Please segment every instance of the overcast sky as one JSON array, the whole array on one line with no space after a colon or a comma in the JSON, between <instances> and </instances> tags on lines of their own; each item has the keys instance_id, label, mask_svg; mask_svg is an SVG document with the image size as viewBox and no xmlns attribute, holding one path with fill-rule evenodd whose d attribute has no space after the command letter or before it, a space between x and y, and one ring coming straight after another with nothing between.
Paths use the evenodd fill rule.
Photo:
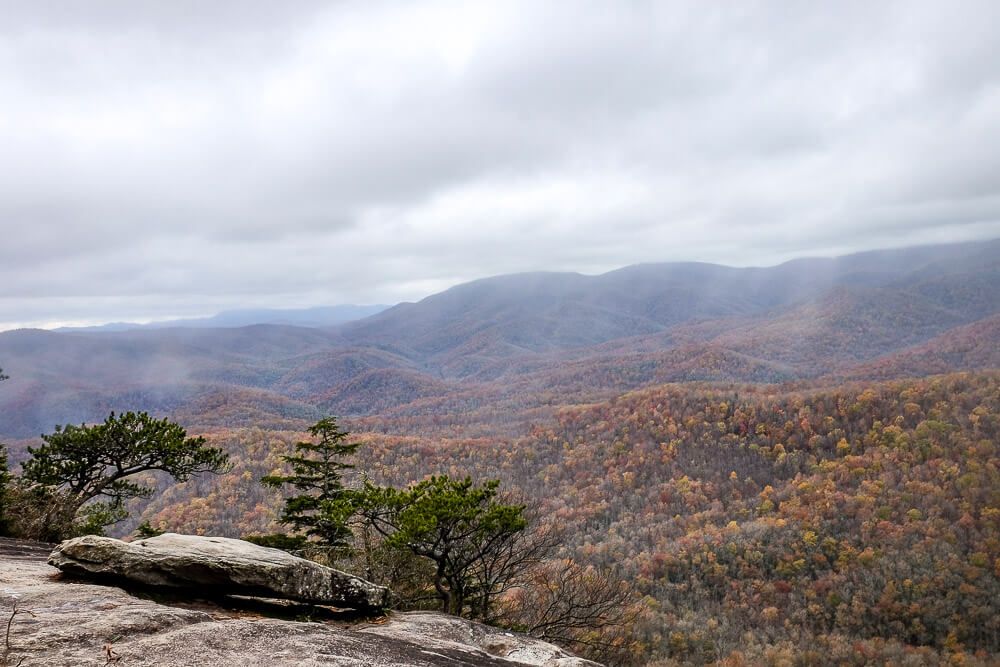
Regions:
<instances>
[{"instance_id":1,"label":"overcast sky","mask_svg":"<svg viewBox=\"0 0 1000 667\"><path fill-rule=\"evenodd\" d=\"M283 307L415 300L449 285L486 275L538 269L595 272L646 261L699 260L741 265L771 264L796 256L1000 236L1000 2L926 2L545 2L449 3L182 1L0 2L0 328L200 315L231 307Z\"/></svg>"}]
</instances>

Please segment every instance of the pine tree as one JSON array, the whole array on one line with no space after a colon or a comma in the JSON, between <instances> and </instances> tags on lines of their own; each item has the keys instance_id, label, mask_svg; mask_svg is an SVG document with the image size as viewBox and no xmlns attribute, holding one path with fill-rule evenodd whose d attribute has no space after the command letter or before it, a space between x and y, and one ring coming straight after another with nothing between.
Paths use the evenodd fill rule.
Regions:
<instances>
[{"instance_id":1,"label":"pine tree","mask_svg":"<svg viewBox=\"0 0 1000 667\"><path fill-rule=\"evenodd\" d=\"M23 464L21 479L60 496L65 510L83 522L76 527L83 532L100 532L102 528L126 517L128 500L149 497L154 489L142 483L141 473L156 471L166 472L178 481L184 481L199 473L221 474L229 470L228 455L218 448L208 446L204 437L188 437L184 428L166 419L157 420L145 412L112 413L103 423L90 426L57 426L54 433L41 436L44 444L37 448L28 447L31 458Z\"/></svg>"},{"instance_id":2,"label":"pine tree","mask_svg":"<svg viewBox=\"0 0 1000 667\"><path fill-rule=\"evenodd\" d=\"M304 441L296 443L294 455L281 457L292 469L291 475L267 475L260 480L263 484L276 488L288 485L302 493L286 498L280 521L327 547L344 547L352 533L346 523L353 512L353 505L343 482L343 473L355 467L343 460L354 455L361 444L346 442L350 432L339 430L335 417L325 417L307 430L317 442Z\"/></svg>"},{"instance_id":3,"label":"pine tree","mask_svg":"<svg viewBox=\"0 0 1000 667\"><path fill-rule=\"evenodd\" d=\"M486 571L497 563L511 547L518 549L527 546L516 539L527 527L524 505L503 503L498 496L499 480L489 480L478 486L471 478L455 480L443 475L429 478L405 490L367 485L358 495L357 510L365 521L385 538L388 546L408 551L417 556L430 559L434 564L433 585L445 613L462 616L469 604L473 615L489 617L490 598L497 588L502 589L507 577L516 575L517 569L501 574Z\"/></svg>"}]
</instances>

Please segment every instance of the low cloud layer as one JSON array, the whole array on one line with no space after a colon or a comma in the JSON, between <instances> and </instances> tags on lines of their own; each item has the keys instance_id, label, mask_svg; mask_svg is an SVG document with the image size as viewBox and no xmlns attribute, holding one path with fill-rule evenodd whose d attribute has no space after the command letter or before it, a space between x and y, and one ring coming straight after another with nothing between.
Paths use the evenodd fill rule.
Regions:
<instances>
[{"instance_id":1,"label":"low cloud layer","mask_svg":"<svg viewBox=\"0 0 1000 667\"><path fill-rule=\"evenodd\" d=\"M199 315L230 307L382 302L415 299L457 282L493 274L539 269L596 272L642 261L701 260L741 265L774 263L795 256L1000 236L1000 23L1000 5L994 2L778 3L473 3L71 2L4 3L0 44L0 327Z\"/></svg>"}]
</instances>

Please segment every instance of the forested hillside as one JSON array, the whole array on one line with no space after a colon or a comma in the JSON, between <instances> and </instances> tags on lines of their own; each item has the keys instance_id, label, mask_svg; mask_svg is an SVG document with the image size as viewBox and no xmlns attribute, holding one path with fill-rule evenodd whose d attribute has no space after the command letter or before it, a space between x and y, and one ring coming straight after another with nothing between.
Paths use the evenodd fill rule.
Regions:
<instances>
[{"instance_id":1,"label":"forested hillside","mask_svg":"<svg viewBox=\"0 0 1000 667\"><path fill-rule=\"evenodd\" d=\"M994 372L851 386L835 389L786 391L756 386L663 385L597 404L561 409L550 422L519 438L418 437L366 431L360 469L377 481L405 483L433 473L499 478L524 491L549 519L565 528L565 551L580 561L618 569L645 599L646 615L633 627L637 662L667 657L691 665L728 658L730 664L755 664L812 655L815 661L833 655L849 664L891 661L927 665L964 655L969 664L989 664L1000 652L1000 376ZM298 433L243 429L216 431L210 437L233 454L238 467L221 479L205 478L174 486L144 509L143 518L172 529L234 535L273 528L278 498L254 482L275 469Z\"/></svg>"},{"instance_id":2,"label":"forested hillside","mask_svg":"<svg viewBox=\"0 0 1000 667\"><path fill-rule=\"evenodd\" d=\"M16 465L37 436L58 424L100 421L111 411L144 410L169 417L231 454L233 471L163 487L152 499L132 502L132 518L114 529L125 534L143 520L160 529L236 536L276 530L280 495L258 484L262 476L282 473L282 460L309 424L334 414L363 442L358 471L377 483L405 484L435 473L501 479L508 490L522 493L540 517L560 527L563 555L581 563L617 570L644 608L619 646L616 660L641 664L996 664L1000 650L1000 242L862 254L831 260L800 260L768 269L738 269L697 264L635 266L600 276L533 274L478 281L335 328L275 326L64 333L25 330L0 333L0 364L10 379L0 383L0 432Z\"/></svg>"}]
</instances>

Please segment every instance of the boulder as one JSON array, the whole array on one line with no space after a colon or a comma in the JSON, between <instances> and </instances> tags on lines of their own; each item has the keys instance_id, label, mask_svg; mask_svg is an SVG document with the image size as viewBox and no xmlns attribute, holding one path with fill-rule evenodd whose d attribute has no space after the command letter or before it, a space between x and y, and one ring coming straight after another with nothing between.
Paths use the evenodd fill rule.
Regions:
<instances>
[{"instance_id":1,"label":"boulder","mask_svg":"<svg viewBox=\"0 0 1000 667\"><path fill-rule=\"evenodd\" d=\"M385 607L388 600L388 589L357 577L281 551L236 539L166 533L162 535L129 543L108 537L86 536L65 541L50 554L48 562L64 572L82 577L119 580L145 586L195 590L202 595L239 595L285 599L308 603L364 610L377 610Z\"/></svg>"}]
</instances>

